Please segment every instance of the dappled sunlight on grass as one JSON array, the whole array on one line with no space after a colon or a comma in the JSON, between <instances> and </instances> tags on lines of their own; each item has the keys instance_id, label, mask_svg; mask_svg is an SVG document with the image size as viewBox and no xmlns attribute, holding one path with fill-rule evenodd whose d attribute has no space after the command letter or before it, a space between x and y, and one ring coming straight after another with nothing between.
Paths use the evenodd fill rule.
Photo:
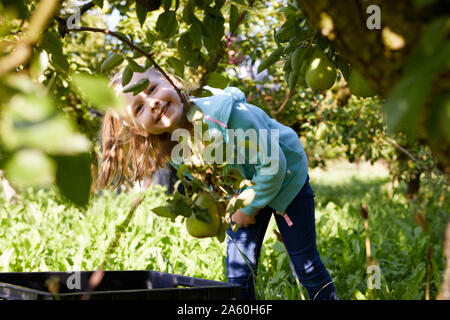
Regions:
<instances>
[{"instance_id":1,"label":"dappled sunlight on grass","mask_svg":"<svg viewBox=\"0 0 450 320\"><path fill-rule=\"evenodd\" d=\"M412 204L408 204L400 186L395 196L390 199L387 189L390 179L382 167L372 167L362 163L358 167L337 162L326 170L310 170L311 184L315 194L317 246L322 260L329 271L341 299L369 299L364 221L359 212L362 204L367 205L369 230L373 258L380 271L380 288L372 291L372 299L423 299L425 294L426 250L430 242L433 250L430 277L430 297L435 298L440 283L445 262L442 255L442 237L443 227L450 217L448 211L448 200L439 205L433 203L425 208L433 220L428 224L433 233L424 234L414 219L416 207ZM30 189L22 194L22 200L17 204L7 204L0 198L0 271L46 271L95 270L104 259L106 250L114 237L117 226L123 222L133 202L137 196L136 192L117 194L108 191L94 198L85 212L65 203L53 189L36 191ZM117 247L108 259L106 270L154 270L226 282L225 269L226 244L214 238L198 239L188 236L182 216L173 221L151 214L151 209L164 203L166 196L164 188L158 186L148 192L122 236ZM271 218L262 249L256 283L256 296L260 299L301 299L308 296L304 287L300 290L291 271L285 249L274 233L276 222Z\"/></svg>"},{"instance_id":2,"label":"dappled sunlight on grass","mask_svg":"<svg viewBox=\"0 0 450 320\"><path fill-rule=\"evenodd\" d=\"M369 162L351 163L345 160L335 160L327 162L327 168L325 169L318 168L310 169L309 174L312 183L317 182L322 182L328 185L332 185L347 184L348 181L353 178L364 179L385 178L389 178L389 173L385 165L381 162L376 162L373 166Z\"/></svg>"},{"instance_id":3,"label":"dappled sunlight on grass","mask_svg":"<svg viewBox=\"0 0 450 320\"><path fill-rule=\"evenodd\" d=\"M396 195L390 199L388 192L389 178L387 170L380 164L373 166L364 162L358 165L336 162L325 170L315 169L310 172L311 184L316 196L316 228L318 249L322 260L329 271L341 299L369 299L367 259L365 245L364 221L360 213L361 204L367 205L369 216L368 220L371 243L372 257L380 272L380 288L372 290L372 299L424 299L426 282L425 277L426 264L425 260L427 245L431 238L424 234L414 219L415 207L407 204L406 198L401 192L401 186ZM277 283L289 283L295 288L295 279L290 273L286 253L280 248L272 231L276 226L272 218L266 237L263 266L259 270L263 283L265 298L280 299L299 299L298 291L290 296L282 291ZM446 265L442 253L442 241L438 240L432 243L434 253L430 278L430 292L432 298L436 296L438 287L442 280L442 271ZM433 225L444 225L450 217L445 207L435 213L437 219ZM438 229L441 234L444 230Z\"/></svg>"}]
</instances>

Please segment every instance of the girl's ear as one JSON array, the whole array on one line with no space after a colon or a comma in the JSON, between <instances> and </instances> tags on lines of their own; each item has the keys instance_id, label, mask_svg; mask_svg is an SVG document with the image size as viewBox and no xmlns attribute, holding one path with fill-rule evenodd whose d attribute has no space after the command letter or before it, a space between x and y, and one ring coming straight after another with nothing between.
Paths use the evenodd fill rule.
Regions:
<instances>
[{"instance_id":1,"label":"girl's ear","mask_svg":"<svg viewBox=\"0 0 450 320\"><path fill-rule=\"evenodd\" d=\"M149 135L149 133L145 131L137 129L133 127L130 127L130 131L135 134L140 135L146 137L150 136Z\"/></svg>"}]
</instances>

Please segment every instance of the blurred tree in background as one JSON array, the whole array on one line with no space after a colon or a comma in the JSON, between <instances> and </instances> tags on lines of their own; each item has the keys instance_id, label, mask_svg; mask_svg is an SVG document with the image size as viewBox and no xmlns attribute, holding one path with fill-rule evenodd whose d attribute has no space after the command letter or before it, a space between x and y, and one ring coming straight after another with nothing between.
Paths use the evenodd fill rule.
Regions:
<instances>
[{"instance_id":1,"label":"blurred tree in background","mask_svg":"<svg viewBox=\"0 0 450 320\"><path fill-rule=\"evenodd\" d=\"M367 160L373 162L382 159L389 165L393 178L407 181L411 198L419 191L421 180L441 179L450 172L450 114L449 77L450 55L448 2L433 0L416 0L398 2L372 1L333 2L328 0L314 1L208 0L64 1L49 0L12 2L1 0L0 52L1 146L0 167L15 187L56 184L63 195L76 204L84 207L89 201L89 187L97 172L96 164L100 154L98 137L102 114L109 107L119 106L120 102L108 86L108 78L123 67L128 73L139 72L155 63L165 71L181 77L194 90L192 94L200 96L206 94L201 88L205 85L221 88L231 85L241 88L247 95L248 101L264 109L268 114L297 132L305 147L312 167L325 165L325 159L344 157L351 161Z\"/></svg>"}]
</instances>

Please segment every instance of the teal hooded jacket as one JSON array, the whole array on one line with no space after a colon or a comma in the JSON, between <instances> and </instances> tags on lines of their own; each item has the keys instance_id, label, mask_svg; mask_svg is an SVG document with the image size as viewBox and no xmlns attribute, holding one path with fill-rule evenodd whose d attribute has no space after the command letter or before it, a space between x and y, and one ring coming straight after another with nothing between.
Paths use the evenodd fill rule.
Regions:
<instances>
[{"instance_id":1,"label":"teal hooded jacket","mask_svg":"<svg viewBox=\"0 0 450 320\"><path fill-rule=\"evenodd\" d=\"M229 166L237 168L245 178L250 180L255 184L251 187L255 192L255 196L251 204L240 210L248 215L253 215L260 209L268 206L280 213L284 213L287 207L302 188L307 178L308 170L308 160L298 136L295 131L271 118L260 108L246 102L245 94L239 89L235 87L228 87L224 90L208 87L204 87L212 92L212 96L199 98L191 97L191 101L203 111L203 122L207 123L209 129L221 133L224 142L228 143L246 132L255 132L258 143L256 157L251 157L249 151L242 157L243 161L236 161ZM171 161L170 162L175 168L179 167Z\"/></svg>"}]
</instances>

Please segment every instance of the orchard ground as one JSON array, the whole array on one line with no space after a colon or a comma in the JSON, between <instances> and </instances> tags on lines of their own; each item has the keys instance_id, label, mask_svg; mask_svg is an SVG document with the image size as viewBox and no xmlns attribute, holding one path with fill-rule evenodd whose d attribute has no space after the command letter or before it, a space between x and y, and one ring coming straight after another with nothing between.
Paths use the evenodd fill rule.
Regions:
<instances>
[{"instance_id":1,"label":"orchard ground","mask_svg":"<svg viewBox=\"0 0 450 320\"><path fill-rule=\"evenodd\" d=\"M330 273L341 299L424 299L427 288L427 267L426 254L429 244L432 249L429 277L430 299L436 298L442 280L445 263L442 253L443 228L450 217L448 210L448 196L442 203L430 205L427 209L432 222L430 229L434 234L425 234L414 219L415 207L407 202L405 195L406 185L397 186L393 196L389 198L390 179L386 167L380 162L372 166L368 163L350 164L345 161L329 162L327 170L310 169L311 184L315 192L316 211L317 244L322 259ZM36 191L29 188L22 193L22 198L15 204L7 204L0 198L0 272L95 270L103 261L104 255L115 234L115 229L124 219L137 195L134 191L117 195L113 192L104 192L102 196L95 197L85 213L65 203L53 189ZM189 236L181 216L173 222L150 213L150 209L163 204L166 197L164 188L156 185L147 195L137 210L129 226L124 232L118 246L108 260L105 269L110 270L153 270L221 281L225 281L225 260L226 244L214 238L198 239ZM305 289L299 288L290 268L286 252L273 231L277 226L273 218L268 227L261 254L256 286L258 299L302 299L307 297ZM360 214L361 204L367 204L372 257L378 267L379 286L369 292L368 279L372 275L368 270L365 243L364 221Z\"/></svg>"}]
</instances>

